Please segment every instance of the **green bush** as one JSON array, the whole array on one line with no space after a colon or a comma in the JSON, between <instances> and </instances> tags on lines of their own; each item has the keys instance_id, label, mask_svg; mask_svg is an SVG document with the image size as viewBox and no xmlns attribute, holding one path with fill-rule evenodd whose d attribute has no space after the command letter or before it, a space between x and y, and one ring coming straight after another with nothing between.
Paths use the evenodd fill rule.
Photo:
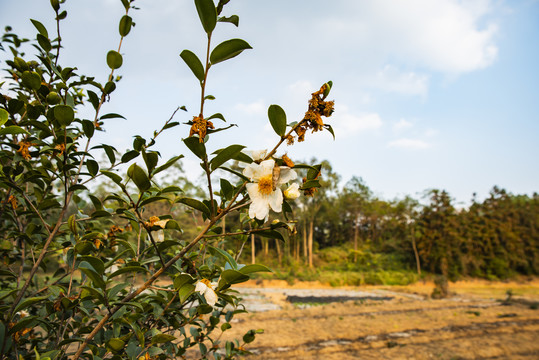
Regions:
<instances>
[{"instance_id":1,"label":"green bush","mask_svg":"<svg viewBox=\"0 0 539 360\"><path fill-rule=\"evenodd\" d=\"M109 76L102 80L79 73L76 64L65 65L62 60L61 27L68 13L63 9L65 1L50 0L57 26L53 33L37 20L31 20L37 31L34 41L21 38L7 27L0 46L7 58L2 64L9 80L1 84L0 109L0 330L0 359L139 359L177 359L194 350L201 358L230 359L246 353L243 346L253 341L259 330L249 330L241 340L223 341L213 331L227 331L235 314L245 312L231 286L248 280L253 273L270 271L260 264L243 265L236 262L240 254L227 244L244 243L252 232L265 237L282 239L292 225L284 221L267 222L269 211L291 213L289 202L300 195L295 171L274 154L284 142L293 142L308 130L332 130L321 119L333 113L333 102L325 100L331 88L330 81L313 94L308 106L309 116L288 125L284 111L277 105L270 105L268 116L276 135L274 148L270 151L246 153L243 145L231 144L215 150L211 137L232 127L218 124L225 118L221 113L207 114L204 105L215 97L206 94L209 70L251 48L246 41L239 39L226 40L216 45L211 41L214 30L223 26L238 25L238 16L221 14L229 1L193 0L205 35L200 38L206 51L202 60L190 50L181 51L180 57L198 81L201 101L199 111L184 118L185 129L175 118L184 107L180 107L147 138L137 135L129 149L122 153L108 144L95 144L94 135L105 128L109 119L124 118L120 113L102 113L102 105L114 97L114 90L122 84L116 72L122 65L121 45L133 28L134 0L120 0L124 7L117 29L118 47L102 55L109 69ZM207 183L206 195L193 196L175 184L162 184L158 177L175 166L183 155L163 160L157 148L162 133L177 130L191 157L201 164ZM187 232L194 237L180 236L187 211L200 226ZM234 214L239 220L234 231L223 230L220 225L226 214ZM307 178L301 189L307 191L320 185L314 175ZM100 197L97 190L104 178L112 189ZM217 179L220 170L231 176ZM163 89L140 89L158 94ZM180 208L179 214L170 210L175 206ZM94 159L106 158L103 164Z\"/></svg>"}]
</instances>

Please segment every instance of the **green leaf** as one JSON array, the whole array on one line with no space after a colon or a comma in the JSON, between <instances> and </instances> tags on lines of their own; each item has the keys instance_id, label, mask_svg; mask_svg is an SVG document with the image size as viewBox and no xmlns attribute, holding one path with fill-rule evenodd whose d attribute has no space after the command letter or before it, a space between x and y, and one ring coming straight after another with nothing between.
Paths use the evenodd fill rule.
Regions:
<instances>
[{"instance_id":1,"label":"green leaf","mask_svg":"<svg viewBox=\"0 0 539 360\"><path fill-rule=\"evenodd\" d=\"M176 276L173 282L175 290L176 289L180 289L183 285L188 283L191 284L195 283L196 280L191 276L188 274L183 273L185 274L180 274Z\"/></svg>"},{"instance_id":2,"label":"green leaf","mask_svg":"<svg viewBox=\"0 0 539 360\"><path fill-rule=\"evenodd\" d=\"M206 156L206 149L204 143L201 143L197 137L190 137L183 140L187 147L198 157L203 160Z\"/></svg>"},{"instance_id":3,"label":"green leaf","mask_svg":"<svg viewBox=\"0 0 539 360\"><path fill-rule=\"evenodd\" d=\"M139 156L140 152L135 150L131 150L127 152L121 157L121 162L124 163L126 163Z\"/></svg>"},{"instance_id":4,"label":"green leaf","mask_svg":"<svg viewBox=\"0 0 539 360\"><path fill-rule=\"evenodd\" d=\"M105 303L105 300L102 293L96 289L89 286L82 285L81 288L82 289L88 292L91 296L92 297L98 300L102 303Z\"/></svg>"},{"instance_id":5,"label":"green leaf","mask_svg":"<svg viewBox=\"0 0 539 360\"><path fill-rule=\"evenodd\" d=\"M210 211L208 207L203 203L202 202L195 199L185 197L180 199L176 201L183 204L200 211L208 217L210 217Z\"/></svg>"},{"instance_id":6,"label":"green leaf","mask_svg":"<svg viewBox=\"0 0 539 360\"><path fill-rule=\"evenodd\" d=\"M163 126L163 130L165 130L179 125L181 123L177 122L172 122L168 123Z\"/></svg>"},{"instance_id":7,"label":"green leaf","mask_svg":"<svg viewBox=\"0 0 539 360\"><path fill-rule=\"evenodd\" d=\"M180 303L184 303L194 292L196 287L194 284L189 283L185 283L179 288L178 292L180 300Z\"/></svg>"},{"instance_id":8,"label":"green leaf","mask_svg":"<svg viewBox=\"0 0 539 360\"><path fill-rule=\"evenodd\" d=\"M218 22L225 22L234 24L237 28L239 25L239 18L237 15L233 15L229 17L220 17L218 18Z\"/></svg>"},{"instance_id":9,"label":"green leaf","mask_svg":"<svg viewBox=\"0 0 539 360\"><path fill-rule=\"evenodd\" d=\"M122 181L123 180L122 177L115 173L110 171L104 170L99 171L104 175L111 179L114 182L119 185Z\"/></svg>"},{"instance_id":10,"label":"green leaf","mask_svg":"<svg viewBox=\"0 0 539 360\"><path fill-rule=\"evenodd\" d=\"M271 124L274 130L279 136L284 137L286 130L286 114L284 110L278 105L269 105L268 112L268 116Z\"/></svg>"},{"instance_id":11,"label":"green leaf","mask_svg":"<svg viewBox=\"0 0 539 360\"><path fill-rule=\"evenodd\" d=\"M164 164L158 167L153 170L152 175L153 176L160 172L165 170L174 164L179 160L184 157L183 155L179 155L170 159Z\"/></svg>"},{"instance_id":12,"label":"green leaf","mask_svg":"<svg viewBox=\"0 0 539 360\"><path fill-rule=\"evenodd\" d=\"M146 165L149 174L153 173L152 172L155 168L158 162L158 153L153 151L151 151L147 152L143 150L142 153L143 159Z\"/></svg>"},{"instance_id":13,"label":"green leaf","mask_svg":"<svg viewBox=\"0 0 539 360\"><path fill-rule=\"evenodd\" d=\"M324 98L328 96L330 92L333 85L333 82L332 81L328 81L326 84L327 86L325 90L323 95L324 97Z\"/></svg>"},{"instance_id":14,"label":"green leaf","mask_svg":"<svg viewBox=\"0 0 539 360\"><path fill-rule=\"evenodd\" d=\"M23 329L27 328L32 328L38 323L39 319L37 316L30 316L22 318L21 318L19 322L9 329L9 333L14 334Z\"/></svg>"},{"instance_id":15,"label":"green leaf","mask_svg":"<svg viewBox=\"0 0 539 360\"><path fill-rule=\"evenodd\" d=\"M113 118L119 118L126 119L125 117L119 114L115 113L109 113L100 117L100 120L108 119Z\"/></svg>"},{"instance_id":16,"label":"green leaf","mask_svg":"<svg viewBox=\"0 0 539 360\"><path fill-rule=\"evenodd\" d=\"M77 259L79 260L88 262L99 275L103 275L105 268L105 266L102 260L98 258L91 256L81 256Z\"/></svg>"},{"instance_id":17,"label":"green leaf","mask_svg":"<svg viewBox=\"0 0 539 360\"><path fill-rule=\"evenodd\" d=\"M0 109L0 126L2 126L7 122L9 117L9 113L4 109Z\"/></svg>"},{"instance_id":18,"label":"green leaf","mask_svg":"<svg viewBox=\"0 0 539 360\"><path fill-rule=\"evenodd\" d=\"M241 179L246 181L249 182L250 180L249 178L245 176L241 173L235 170L229 168L223 167L221 167L221 169L229 172L241 178Z\"/></svg>"},{"instance_id":19,"label":"green leaf","mask_svg":"<svg viewBox=\"0 0 539 360\"><path fill-rule=\"evenodd\" d=\"M46 37L40 34L37 34L36 38L37 38L38 43L44 51L48 53L52 48L52 46L49 39Z\"/></svg>"},{"instance_id":20,"label":"green leaf","mask_svg":"<svg viewBox=\"0 0 539 360\"><path fill-rule=\"evenodd\" d=\"M313 180L317 178L319 176L322 166L321 164L317 164L319 165L314 165L308 170L307 175L307 180Z\"/></svg>"},{"instance_id":21,"label":"green leaf","mask_svg":"<svg viewBox=\"0 0 539 360\"><path fill-rule=\"evenodd\" d=\"M74 111L72 107L65 105L58 105L54 107L54 116L59 123L64 126L68 126L74 119Z\"/></svg>"},{"instance_id":22,"label":"green leaf","mask_svg":"<svg viewBox=\"0 0 539 360\"><path fill-rule=\"evenodd\" d=\"M322 187L321 186L318 180L309 180L304 183L303 184L300 188L302 190L303 190L315 187L316 188Z\"/></svg>"},{"instance_id":23,"label":"green leaf","mask_svg":"<svg viewBox=\"0 0 539 360\"><path fill-rule=\"evenodd\" d=\"M114 164L116 158L115 154L116 150L115 148L109 145L103 144L104 145L99 146L103 148L111 164Z\"/></svg>"},{"instance_id":24,"label":"green leaf","mask_svg":"<svg viewBox=\"0 0 539 360\"><path fill-rule=\"evenodd\" d=\"M16 279L17 277L17 275L12 272L8 270L0 269L0 276L7 276L12 277Z\"/></svg>"},{"instance_id":25,"label":"green leaf","mask_svg":"<svg viewBox=\"0 0 539 360\"><path fill-rule=\"evenodd\" d=\"M169 342L176 339L176 337L168 334L164 334L162 333L160 334L154 335L151 340L151 343L154 344L160 344Z\"/></svg>"},{"instance_id":26,"label":"green leaf","mask_svg":"<svg viewBox=\"0 0 539 360\"><path fill-rule=\"evenodd\" d=\"M107 60L107 64L112 70L117 69L121 67L123 63L123 59L121 54L116 51L112 50L107 53L106 62Z\"/></svg>"},{"instance_id":27,"label":"green leaf","mask_svg":"<svg viewBox=\"0 0 539 360\"><path fill-rule=\"evenodd\" d=\"M327 124L325 124L326 129L332 134L333 138L333 140L335 140L335 136L334 131L331 125Z\"/></svg>"},{"instance_id":28,"label":"green leaf","mask_svg":"<svg viewBox=\"0 0 539 360\"><path fill-rule=\"evenodd\" d=\"M24 71L21 76L22 82L25 86L33 90L39 90L41 86L41 77L38 73L29 71Z\"/></svg>"},{"instance_id":29,"label":"green leaf","mask_svg":"<svg viewBox=\"0 0 539 360\"><path fill-rule=\"evenodd\" d=\"M78 254L87 254L94 250L95 248L93 243L89 241L83 241L79 242L75 245L75 249Z\"/></svg>"},{"instance_id":30,"label":"green leaf","mask_svg":"<svg viewBox=\"0 0 539 360\"><path fill-rule=\"evenodd\" d=\"M192 52L188 50L183 50L180 55L180 56L188 66L196 77L198 78L201 83L204 79L204 68L201 62L197 56Z\"/></svg>"},{"instance_id":31,"label":"green leaf","mask_svg":"<svg viewBox=\"0 0 539 360\"><path fill-rule=\"evenodd\" d=\"M125 342L119 338L110 338L106 343L106 347L115 353L120 351L124 348L125 344Z\"/></svg>"},{"instance_id":32,"label":"green leaf","mask_svg":"<svg viewBox=\"0 0 539 360\"><path fill-rule=\"evenodd\" d=\"M150 180L149 180L148 176L143 169L139 167L136 163L133 163L129 168L127 172L128 176L132 179L135 184L140 191L144 191L148 190L151 186Z\"/></svg>"},{"instance_id":33,"label":"green leaf","mask_svg":"<svg viewBox=\"0 0 539 360\"><path fill-rule=\"evenodd\" d=\"M127 273L148 272L148 270L141 266L126 266L118 270L107 276L107 279L111 279L119 275Z\"/></svg>"},{"instance_id":34,"label":"green leaf","mask_svg":"<svg viewBox=\"0 0 539 360\"><path fill-rule=\"evenodd\" d=\"M95 130L95 127L92 121L88 120L82 120L82 126L84 133L85 134L87 138L92 138L94 134Z\"/></svg>"},{"instance_id":35,"label":"green leaf","mask_svg":"<svg viewBox=\"0 0 539 360\"><path fill-rule=\"evenodd\" d=\"M46 37L48 37L48 33L44 25L40 22L36 20L30 19L30 20L35 27L39 32L42 35Z\"/></svg>"},{"instance_id":36,"label":"green leaf","mask_svg":"<svg viewBox=\"0 0 539 360\"><path fill-rule=\"evenodd\" d=\"M229 181L223 178L221 178L220 181L220 185L221 193L225 200L226 199L231 199L234 194L234 186L231 185Z\"/></svg>"},{"instance_id":37,"label":"green leaf","mask_svg":"<svg viewBox=\"0 0 539 360\"><path fill-rule=\"evenodd\" d=\"M131 29L133 22L131 17L127 15L124 15L121 19L119 25L119 32L122 37L123 37L127 36Z\"/></svg>"},{"instance_id":38,"label":"green leaf","mask_svg":"<svg viewBox=\"0 0 539 360\"><path fill-rule=\"evenodd\" d=\"M257 230L256 235L273 239L278 239L282 241L285 241L281 233L275 230L266 230L262 231L258 231Z\"/></svg>"},{"instance_id":39,"label":"green leaf","mask_svg":"<svg viewBox=\"0 0 539 360\"><path fill-rule=\"evenodd\" d=\"M104 217L111 217L112 215L111 213L105 210L96 210L91 214L91 218L95 218Z\"/></svg>"},{"instance_id":40,"label":"green leaf","mask_svg":"<svg viewBox=\"0 0 539 360\"><path fill-rule=\"evenodd\" d=\"M247 49L252 49L252 47L245 41L241 39L231 39L223 42L216 46L212 51L210 55L210 61L212 65L232 58L238 55L242 52Z\"/></svg>"},{"instance_id":41,"label":"green leaf","mask_svg":"<svg viewBox=\"0 0 539 360\"><path fill-rule=\"evenodd\" d=\"M271 269L263 265L259 264L250 264L245 266L239 269L240 272L247 275L255 272L273 272Z\"/></svg>"},{"instance_id":42,"label":"green leaf","mask_svg":"<svg viewBox=\"0 0 539 360\"><path fill-rule=\"evenodd\" d=\"M92 282L94 286L98 287L102 289L105 289L106 285L102 276L97 273L94 269L92 265L85 261L82 261L79 265L79 270L83 272Z\"/></svg>"},{"instance_id":43,"label":"green leaf","mask_svg":"<svg viewBox=\"0 0 539 360\"><path fill-rule=\"evenodd\" d=\"M140 203L140 205L141 207L145 205L149 204L153 202L159 201L163 201L163 200L167 201L170 200L166 197L160 196L153 196L147 199L146 199Z\"/></svg>"},{"instance_id":44,"label":"green leaf","mask_svg":"<svg viewBox=\"0 0 539 360\"><path fill-rule=\"evenodd\" d=\"M58 11L60 9L60 5L59 0L52 0L50 1L51 5L55 11Z\"/></svg>"},{"instance_id":45,"label":"green leaf","mask_svg":"<svg viewBox=\"0 0 539 360\"><path fill-rule=\"evenodd\" d=\"M116 88L116 84L112 81L110 81L106 83L104 87L104 92L107 94L111 94Z\"/></svg>"},{"instance_id":46,"label":"green leaf","mask_svg":"<svg viewBox=\"0 0 539 360\"><path fill-rule=\"evenodd\" d=\"M4 128L0 129L0 136L4 135L23 134L29 134L26 130L18 126L12 125L14 126L8 126Z\"/></svg>"},{"instance_id":47,"label":"green leaf","mask_svg":"<svg viewBox=\"0 0 539 360\"><path fill-rule=\"evenodd\" d=\"M221 113L218 113L214 114L207 118L207 120L210 120L216 118L220 119L225 122L226 122L226 121L224 117Z\"/></svg>"},{"instance_id":48,"label":"green leaf","mask_svg":"<svg viewBox=\"0 0 539 360\"><path fill-rule=\"evenodd\" d=\"M231 269L238 269L238 265L234 258L227 252L221 249L208 245L208 248L213 255L219 255L224 258L227 263L233 268Z\"/></svg>"},{"instance_id":49,"label":"green leaf","mask_svg":"<svg viewBox=\"0 0 539 360\"><path fill-rule=\"evenodd\" d=\"M244 274L239 271L232 269L227 269L229 270L224 270L221 274L221 278L219 282L218 289L221 289L226 286L233 284L241 283L249 280L250 278L248 275Z\"/></svg>"},{"instance_id":50,"label":"green leaf","mask_svg":"<svg viewBox=\"0 0 539 360\"><path fill-rule=\"evenodd\" d=\"M88 98L90 102L96 111L99 107L99 104L100 100L97 94L94 92L90 90L87 90Z\"/></svg>"},{"instance_id":51,"label":"green leaf","mask_svg":"<svg viewBox=\"0 0 539 360\"><path fill-rule=\"evenodd\" d=\"M27 308L32 305L41 301L48 298L46 297L48 296L43 296L39 297L34 297L26 299L18 304L15 308L13 312L14 313L16 313Z\"/></svg>"},{"instance_id":52,"label":"green leaf","mask_svg":"<svg viewBox=\"0 0 539 360\"><path fill-rule=\"evenodd\" d=\"M200 20L205 31L209 35L213 31L216 25L217 19L217 12L213 0L195 0L195 4Z\"/></svg>"},{"instance_id":53,"label":"green leaf","mask_svg":"<svg viewBox=\"0 0 539 360\"><path fill-rule=\"evenodd\" d=\"M239 153L245 148L245 146L239 145L231 145L219 152L219 154L214 158L210 161L211 172L212 171L213 171L226 162L231 159Z\"/></svg>"}]
</instances>

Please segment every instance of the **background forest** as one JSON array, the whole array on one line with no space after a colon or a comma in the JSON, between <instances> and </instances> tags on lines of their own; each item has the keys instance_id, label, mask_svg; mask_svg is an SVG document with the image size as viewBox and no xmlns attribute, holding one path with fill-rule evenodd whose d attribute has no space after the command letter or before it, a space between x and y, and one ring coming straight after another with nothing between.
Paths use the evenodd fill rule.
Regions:
<instances>
[{"instance_id":1,"label":"background forest","mask_svg":"<svg viewBox=\"0 0 539 360\"><path fill-rule=\"evenodd\" d=\"M240 263L260 262L271 266L276 273L257 276L285 279L291 282L298 280L318 280L335 286L344 285L380 284L388 285L405 284L433 275L444 275L452 281L462 277L477 277L495 280L500 280L522 275L539 275L539 235L537 227L539 222L539 194L535 193L531 196L515 194L495 186L485 200L479 201L473 193L470 205L464 208L456 205L450 194L443 190L435 189L426 190L419 199L408 196L400 199L386 200L378 197L362 178L354 177L340 187L340 175L332 171L331 164L324 160L320 178L321 188L312 196L302 196L293 204L292 233L286 231L237 236L229 246L241 252ZM182 220L183 233L177 236L190 238L204 222L201 217L181 204L172 205L163 202L153 204L155 213L169 210ZM190 196L203 198L205 190L184 173L180 164L166 174L163 181L179 186ZM238 217L227 216L220 226L228 233L241 231ZM107 184L103 183L99 191L104 198L107 193Z\"/></svg>"}]
</instances>

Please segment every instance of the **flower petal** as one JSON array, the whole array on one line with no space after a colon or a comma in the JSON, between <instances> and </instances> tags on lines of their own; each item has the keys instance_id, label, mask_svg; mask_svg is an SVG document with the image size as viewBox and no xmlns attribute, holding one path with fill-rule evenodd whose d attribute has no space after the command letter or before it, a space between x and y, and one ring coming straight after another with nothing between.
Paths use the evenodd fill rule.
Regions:
<instances>
[{"instance_id":1,"label":"flower petal","mask_svg":"<svg viewBox=\"0 0 539 360\"><path fill-rule=\"evenodd\" d=\"M254 150L250 153L252 154L252 159L255 161L263 160L266 156L267 152L267 150Z\"/></svg>"},{"instance_id":2,"label":"flower petal","mask_svg":"<svg viewBox=\"0 0 539 360\"><path fill-rule=\"evenodd\" d=\"M277 188L269 197L269 205L271 206L272 210L276 212L281 212L282 210L283 196L281 189Z\"/></svg>"},{"instance_id":3,"label":"flower petal","mask_svg":"<svg viewBox=\"0 0 539 360\"><path fill-rule=\"evenodd\" d=\"M272 159L268 159L270 160L265 160L260 163L260 167L262 168L262 172L261 177L263 176L267 176L273 174L273 169L275 165L275 161Z\"/></svg>"},{"instance_id":4,"label":"flower petal","mask_svg":"<svg viewBox=\"0 0 539 360\"><path fill-rule=\"evenodd\" d=\"M288 167L282 166L280 168L280 175L276 185L280 185L288 182L297 178L297 175L296 171Z\"/></svg>"},{"instance_id":5,"label":"flower petal","mask_svg":"<svg viewBox=\"0 0 539 360\"><path fill-rule=\"evenodd\" d=\"M256 218L260 220L264 220L269 214L269 210L268 197L259 197L255 199L252 199L252 202L249 208L249 216L252 218Z\"/></svg>"},{"instance_id":6,"label":"flower petal","mask_svg":"<svg viewBox=\"0 0 539 360\"><path fill-rule=\"evenodd\" d=\"M249 196L253 201L256 198L260 197L261 195L258 191L258 184L256 183L249 183L245 185Z\"/></svg>"},{"instance_id":7,"label":"flower petal","mask_svg":"<svg viewBox=\"0 0 539 360\"><path fill-rule=\"evenodd\" d=\"M195 292L199 292L200 294L204 294L208 288L208 286L202 282L201 281L197 281L195 288Z\"/></svg>"},{"instance_id":8,"label":"flower petal","mask_svg":"<svg viewBox=\"0 0 539 360\"><path fill-rule=\"evenodd\" d=\"M255 179L259 165L260 164L253 163L252 164L248 164L244 170L243 171L243 175L244 175L252 180Z\"/></svg>"},{"instance_id":9,"label":"flower petal","mask_svg":"<svg viewBox=\"0 0 539 360\"><path fill-rule=\"evenodd\" d=\"M213 306L215 305L218 299L218 297L214 290L209 287L208 287L204 294L204 296L208 305Z\"/></svg>"}]
</instances>

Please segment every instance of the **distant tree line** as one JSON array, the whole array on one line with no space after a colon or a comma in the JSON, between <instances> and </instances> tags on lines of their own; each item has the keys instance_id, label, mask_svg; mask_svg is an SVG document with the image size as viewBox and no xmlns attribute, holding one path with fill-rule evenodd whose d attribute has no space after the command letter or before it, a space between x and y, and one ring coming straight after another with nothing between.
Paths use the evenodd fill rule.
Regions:
<instances>
[{"instance_id":1,"label":"distant tree line","mask_svg":"<svg viewBox=\"0 0 539 360\"><path fill-rule=\"evenodd\" d=\"M330 163L324 161L319 179L322 186L313 196L302 196L294 202L290 202L295 217L290 218L295 230L289 233L281 231L285 241L272 238L271 234L241 235L228 241L235 241L233 245L241 254L241 261L245 263L255 262L256 257L272 258L284 268L294 262L315 269L321 264L324 251L334 248L346 249L345 255L335 259L334 254L330 261L346 264L340 269L365 270L365 264L377 256L386 259L378 262L374 270L402 270L443 275L453 280L462 276L502 279L517 275L539 275L539 194L527 195L514 195L503 189L494 186L485 200L479 201L474 195L470 205L465 208L457 208L448 191L435 189L426 191L422 202L409 196L399 199L387 200L377 197L361 177L354 177L342 187L338 187L340 176L333 171ZM173 205L157 202L147 211L157 214L168 211L181 223L182 233L179 237L190 238L204 222L200 215L179 204ZM204 189L198 187L186 177L179 163L166 175L164 183L176 184L192 197L203 197ZM231 215L223 219L220 225L224 232L237 232L241 230L238 216Z\"/></svg>"},{"instance_id":2,"label":"distant tree line","mask_svg":"<svg viewBox=\"0 0 539 360\"><path fill-rule=\"evenodd\" d=\"M339 175L333 172L328 162L324 162L320 180L323 186L313 197L302 197L293 206L298 222L296 226L297 232L289 237L288 243L283 245L275 244L279 257L287 255L296 260L302 260L311 267L316 266L316 253L326 248L339 246L349 248L349 256L342 260L351 263L360 261L367 248L369 252L387 255L397 263L392 267L444 275L451 279L465 276L503 279L517 274L530 275L539 275L539 194L527 195L514 195L495 186L484 201L477 201L475 194L469 207L460 209L455 207L454 201L446 191L434 189L424 192L428 204L423 204L409 196L395 200L383 200L374 195L362 178L353 177L342 189L338 189ZM260 238L267 253L268 241Z\"/></svg>"}]
</instances>

